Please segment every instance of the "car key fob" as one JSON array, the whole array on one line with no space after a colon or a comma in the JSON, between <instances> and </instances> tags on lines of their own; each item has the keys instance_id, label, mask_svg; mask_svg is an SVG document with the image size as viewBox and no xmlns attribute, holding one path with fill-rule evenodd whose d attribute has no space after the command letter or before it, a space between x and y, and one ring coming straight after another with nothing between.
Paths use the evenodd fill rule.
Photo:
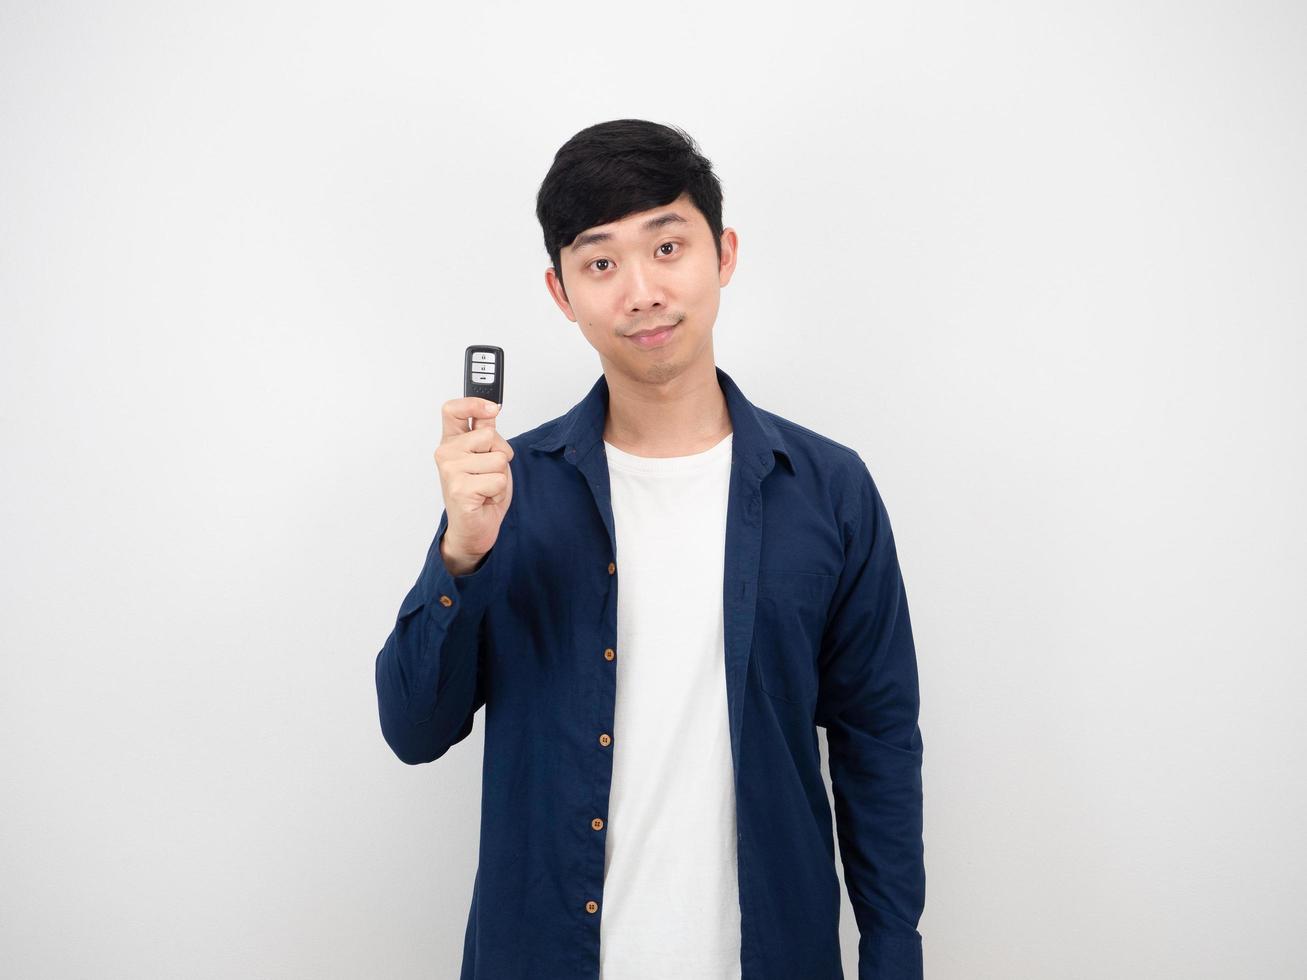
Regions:
<instances>
[{"instance_id":1,"label":"car key fob","mask_svg":"<svg viewBox=\"0 0 1307 980\"><path fill-rule=\"evenodd\" d=\"M504 355L502 347L487 345L471 345L466 348L465 357L464 386L464 396L475 396L501 404L503 400L503 385Z\"/></svg>"}]
</instances>

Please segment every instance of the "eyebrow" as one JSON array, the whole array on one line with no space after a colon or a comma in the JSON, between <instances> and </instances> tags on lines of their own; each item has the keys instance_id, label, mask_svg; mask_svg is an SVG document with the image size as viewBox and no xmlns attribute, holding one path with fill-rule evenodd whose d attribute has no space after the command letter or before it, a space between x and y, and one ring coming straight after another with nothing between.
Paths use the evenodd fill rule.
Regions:
<instances>
[{"instance_id":1,"label":"eyebrow","mask_svg":"<svg viewBox=\"0 0 1307 980\"><path fill-rule=\"evenodd\" d=\"M675 223L683 223L688 224L688 220L676 212L668 212L645 220L640 226L642 231L650 231ZM592 232L581 234L577 236L571 247L573 253L578 252L587 247L603 242L612 240L614 236L608 232Z\"/></svg>"}]
</instances>

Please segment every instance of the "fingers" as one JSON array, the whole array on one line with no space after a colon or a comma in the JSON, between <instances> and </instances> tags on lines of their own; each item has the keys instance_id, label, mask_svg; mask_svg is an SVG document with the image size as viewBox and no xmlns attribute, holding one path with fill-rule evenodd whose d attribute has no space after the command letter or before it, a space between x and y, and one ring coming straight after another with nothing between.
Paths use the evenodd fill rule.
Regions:
<instances>
[{"instance_id":1,"label":"fingers","mask_svg":"<svg viewBox=\"0 0 1307 980\"><path fill-rule=\"evenodd\" d=\"M507 490L508 482L508 476L504 471L479 474L474 473L464 476L461 488L464 492L470 495L477 495L483 498L489 498L492 502L499 503L503 500Z\"/></svg>"},{"instance_id":2,"label":"fingers","mask_svg":"<svg viewBox=\"0 0 1307 980\"><path fill-rule=\"evenodd\" d=\"M477 509L485 504L486 498L495 503L501 503L505 498L509 481L508 472L451 472L442 475L442 490L447 507L454 513L461 513L463 508Z\"/></svg>"},{"instance_id":3,"label":"fingers","mask_svg":"<svg viewBox=\"0 0 1307 980\"><path fill-rule=\"evenodd\" d=\"M493 473L504 473L508 467L509 453L501 450L469 453L462 462L461 472L475 475Z\"/></svg>"},{"instance_id":4,"label":"fingers","mask_svg":"<svg viewBox=\"0 0 1307 980\"><path fill-rule=\"evenodd\" d=\"M508 441L490 425L445 436L437 450L438 457L454 458L467 454L478 454L494 451L504 452L511 461L515 453Z\"/></svg>"},{"instance_id":5,"label":"fingers","mask_svg":"<svg viewBox=\"0 0 1307 980\"><path fill-rule=\"evenodd\" d=\"M446 401L442 406L442 439L485 428L493 428L499 405L489 400L473 396L469 396ZM468 419L472 420L473 430L468 429Z\"/></svg>"},{"instance_id":6,"label":"fingers","mask_svg":"<svg viewBox=\"0 0 1307 980\"><path fill-rule=\"evenodd\" d=\"M433 454L434 459L442 471L449 474L482 473L507 470L507 463L515 457L515 451L506 439L491 425L478 425L476 429L459 431L445 436ZM483 418L478 418L479 423L487 420ZM450 416L457 420L457 415Z\"/></svg>"}]
</instances>

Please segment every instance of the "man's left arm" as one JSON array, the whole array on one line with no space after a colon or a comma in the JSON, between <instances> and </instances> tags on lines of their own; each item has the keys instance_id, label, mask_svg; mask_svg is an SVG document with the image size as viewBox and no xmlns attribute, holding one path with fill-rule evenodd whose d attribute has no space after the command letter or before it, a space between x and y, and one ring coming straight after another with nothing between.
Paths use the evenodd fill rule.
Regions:
<instances>
[{"instance_id":1,"label":"man's left arm","mask_svg":"<svg viewBox=\"0 0 1307 980\"><path fill-rule=\"evenodd\" d=\"M860 459L852 466L841 509L846 558L832 600L819 655L820 679L815 722L826 728L837 831L846 885L859 929L859 980L920 980L923 971L921 937L916 928L924 908L925 886L921 766L924 747L919 726L918 672L905 591L888 516L865 462Z\"/></svg>"}]
</instances>

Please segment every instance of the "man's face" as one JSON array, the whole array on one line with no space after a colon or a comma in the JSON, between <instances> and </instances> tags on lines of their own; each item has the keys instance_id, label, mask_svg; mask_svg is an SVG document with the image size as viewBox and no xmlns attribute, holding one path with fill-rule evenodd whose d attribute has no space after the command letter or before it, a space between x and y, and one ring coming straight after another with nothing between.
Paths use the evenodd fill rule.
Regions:
<instances>
[{"instance_id":1,"label":"man's face","mask_svg":"<svg viewBox=\"0 0 1307 980\"><path fill-rule=\"evenodd\" d=\"M616 370L644 383L666 382L704 359L713 364L711 333L719 307L720 289L728 283L735 267L737 239L734 229L724 229L720 263L707 221L685 193L667 205L629 215L619 221L587 229L561 251L562 284L551 267L546 270L546 282L553 298L569 319L578 323L587 340L598 351L605 371ZM676 324L668 335L641 340L630 335L669 325Z\"/></svg>"}]
</instances>

